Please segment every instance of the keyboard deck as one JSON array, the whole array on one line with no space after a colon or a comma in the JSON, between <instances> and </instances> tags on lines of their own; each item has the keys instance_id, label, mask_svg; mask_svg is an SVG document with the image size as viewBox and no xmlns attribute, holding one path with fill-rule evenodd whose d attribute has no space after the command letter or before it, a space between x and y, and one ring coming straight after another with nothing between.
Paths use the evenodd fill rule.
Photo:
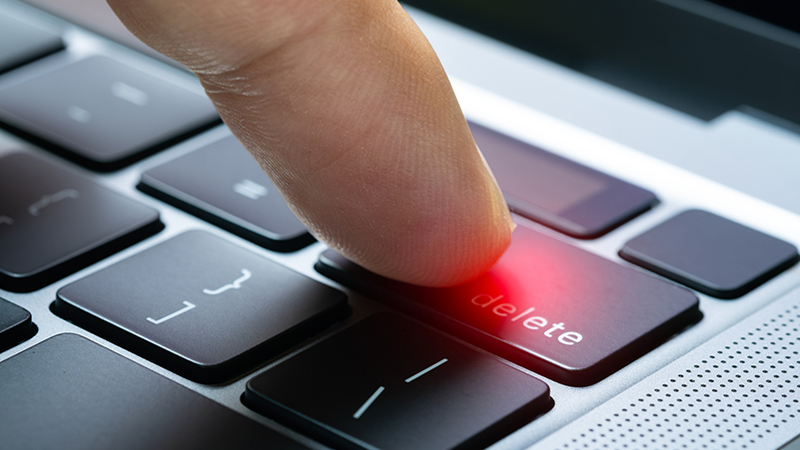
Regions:
<instances>
[{"instance_id":1,"label":"keyboard deck","mask_svg":"<svg viewBox=\"0 0 800 450\"><path fill-rule=\"evenodd\" d=\"M188 73L25 5L0 0L0 435L7 448L479 448L516 449L530 446L626 390L800 284L796 243L800 242L800 218L456 81L454 85L477 140L495 174L518 224L510 249L489 273L470 284L444 289L419 288L373 275L318 243L292 214L269 179L219 120L196 80Z\"/></svg>"}]
</instances>

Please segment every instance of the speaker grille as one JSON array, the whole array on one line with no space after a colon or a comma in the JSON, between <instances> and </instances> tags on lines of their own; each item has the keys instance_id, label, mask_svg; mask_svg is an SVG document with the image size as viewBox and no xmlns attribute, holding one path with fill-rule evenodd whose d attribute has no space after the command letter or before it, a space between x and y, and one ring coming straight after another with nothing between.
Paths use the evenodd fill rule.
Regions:
<instances>
[{"instance_id":1,"label":"speaker grille","mask_svg":"<svg viewBox=\"0 0 800 450\"><path fill-rule=\"evenodd\" d=\"M542 442L546 448L579 449L763 449L781 446L800 432L800 377L798 369L800 365L800 295L796 292L771 305L743 323L729 330L597 409Z\"/></svg>"}]
</instances>

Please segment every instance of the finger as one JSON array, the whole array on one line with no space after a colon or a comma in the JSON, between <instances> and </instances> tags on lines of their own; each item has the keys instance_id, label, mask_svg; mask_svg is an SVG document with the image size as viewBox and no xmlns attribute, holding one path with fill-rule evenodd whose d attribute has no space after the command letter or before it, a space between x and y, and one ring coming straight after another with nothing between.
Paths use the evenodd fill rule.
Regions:
<instances>
[{"instance_id":1,"label":"finger","mask_svg":"<svg viewBox=\"0 0 800 450\"><path fill-rule=\"evenodd\" d=\"M128 28L155 49L185 65L196 73L226 124L263 167L297 215L317 237L353 261L377 273L406 282L432 286L454 285L473 279L492 266L509 244L512 224L505 203L470 134L451 87L430 45L395 0L108 0Z\"/></svg>"}]
</instances>

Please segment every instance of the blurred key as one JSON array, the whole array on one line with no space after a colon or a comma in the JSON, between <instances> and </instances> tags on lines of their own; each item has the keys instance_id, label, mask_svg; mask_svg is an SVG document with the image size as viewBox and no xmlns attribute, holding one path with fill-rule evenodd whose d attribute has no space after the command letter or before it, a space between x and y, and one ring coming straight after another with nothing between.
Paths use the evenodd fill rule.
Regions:
<instances>
[{"instance_id":1,"label":"blurred key","mask_svg":"<svg viewBox=\"0 0 800 450\"><path fill-rule=\"evenodd\" d=\"M344 317L349 311L345 294L208 233L192 230L60 289L53 307L58 314L84 327L188 378L205 383L223 382L255 366L279 351Z\"/></svg>"},{"instance_id":2,"label":"blurred key","mask_svg":"<svg viewBox=\"0 0 800 450\"><path fill-rule=\"evenodd\" d=\"M428 449L483 448L547 411L552 405L547 384L512 367L409 320L393 315L381 314L369 318L288 359L250 381L244 397L245 404L255 410L306 433L335 448L374 449Z\"/></svg>"},{"instance_id":3,"label":"blurred key","mask_svg":"<svg viewBox=\"0 0 800 450\"><path fill-rule=\"evenodd\" d=\"M65 157L94 170L115 170L166 147L192 134L218 123L218 116L210 101L205 97L106 57L93 56L0 90L0 119L5 127Z\"/></svg>"},{"instance_id":4,"label":"blurred key","mask_svg":"<svg viewBox=\"0 0 800 450\"><path fill-rule=\"evenodd\" d=\"M144 173L138 188L144 192L181 208L199 217L266 248L279 251L293 251L312 243L314 239L289 208L269 178L234 136L230 136L184 156Z\"/></svg>"},{"instance_id":5,"label":"blurred key","mask_svg":"<svg viewBox=\"0 0 800 450\"><path fill-rule=\"evenodd\" d=\"M485 275L473 282L451 288L424 288L396 282L370 273L330 250L322 254L317 268L322 274L429 322L536 372L568 385L583 386L594 383L616 371L682 329L700 319L699 301L691 291L638 270L620 265L523 226L518 226L513 234L511 246L495 266Z\"/></svg>"},{"instance_id":6,"label":"blurred key","mask_svg":"<svg viewBox=\"0 0 800 450\"><path fill-rule=\"evenodd\" d=\"M11 449L166 449L301 449L305 447L276 432L104 348L78 335L62 334L51 338L7 360L0 363L0 427L3 431L1 447Z\"/></svg>"},{"instance_id":7,"label":"blurred key","mask_svg":"<svg viewBox=\"0 0 800 450\"><path fill-rule=\"evenodd\" d=\"M16 344L30 337L36 331L34 326L31 321L31 316L28 311L1 298L0 299L0 352L4 351Z\"/></svg>"},{"instance_id":8,"label":"blurred key","mask_svg":"<svg viewBox=\"0 0 800 450\"><path fill-rule=\"evenodd\" d=\"M658 201L653 193L644 189L474 123L469 123L471 132L494 174L511 210L517 213L571 236L583 239L597 238L654 206Z\"/></svg>"},{"instance_id":9,"label":"blurred key","mask_svg":"<svg viewBox=\"0 0 800 450\"><path fill-rule=\"evenodd\" d=\"M625 259L711 296L728 299L742 296L793 265L800 259L796 247L790 243L703 210L688 210L677 215L627 242L620 251L620 256Z\"/></svg>"},{"instance_id":10,"label":"blurred key","mask_svg":"<svg viewBox=\"0 0 800 450\"><path fill-rule=\"evenodd\" d=\"M161 230L163 226L156 211L137 202L93 183L76 173L28 154L16 153L0 158L0 288L12 291L33 291L84 267Z\"/></svg>"},{"instance_id":11,"label":"blurred key","mask_svg":"<svg viewBox=\"0 0 800 450\"><path fill-rule=\"evenodd\" d=\"M0 73L7 71L46 55L62 49L63 45L61 38L49 32L6 15L0 13Z\"/></svg>"}]
</instances>

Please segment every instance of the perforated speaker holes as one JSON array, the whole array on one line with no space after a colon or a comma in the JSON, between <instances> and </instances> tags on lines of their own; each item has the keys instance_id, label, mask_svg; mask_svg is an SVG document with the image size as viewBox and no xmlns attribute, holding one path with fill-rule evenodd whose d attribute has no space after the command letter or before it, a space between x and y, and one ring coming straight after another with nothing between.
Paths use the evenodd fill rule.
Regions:
<instances>
[{"instance_id":1,"label":"perforated speaker holes","mask_svg":"<svg viewBox=\"0 0 800 450\"><path fill-rule=\"evenodd\" d=\"M612 415L566 440L561 449L761 449L771 434L780 432L800 433L800 375L798 375L800 342L800 310L796 305L725 345L715 352L667 378L659 387L651 389Z\"/></svg>"}]
</instances>

